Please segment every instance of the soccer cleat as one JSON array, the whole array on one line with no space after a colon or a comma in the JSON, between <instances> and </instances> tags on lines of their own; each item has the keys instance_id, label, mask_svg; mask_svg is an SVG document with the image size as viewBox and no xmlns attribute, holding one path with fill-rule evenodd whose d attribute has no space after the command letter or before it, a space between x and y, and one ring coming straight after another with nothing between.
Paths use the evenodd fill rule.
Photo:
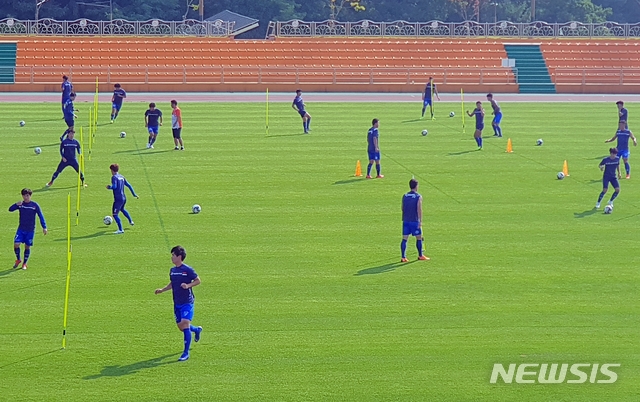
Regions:
<instances>
[{"instance_id":1,"label":"soccer cleat","mask_svg":"<svg viewBox=\"0 0 640 402\"><path fill-rule=\"evenodd\" d=\"M150 149L154 149L154 146L152 145L149 146Z\"/></svg>"},{"instance_id":2,"label":"soccer cleat","mask_svg":"<svg viewBox=\"0 0 640 402\"><path fill-rule=\"evenodd\" d=\"M174 150L179 150L179 148L180 147L176 146L175 145Z\"/></svg>"},{"instance_id":3,"label":"soccer cleat","mask_svg":"<svg viewBox=\"0 0 640 402\"><path fill-rule=\"evenodd\" d=\"M630 179L630 174L627 174L626 177L626 179Z\"/></svg>"},{"instance_id":4,"label":"soccer cleat","mask_svg":"<svg viewBox=\"0 0 640 402\"><path fill-rule=\"evenodd\" d=\"M401 262L408 262L409 260L407 258L403 257L402 259L401 257Z\"/></svg>"},{"instance_id":5,"label":"soccer cleat","mask_svg":"<svg viewBox=\"0 0 640 402\"><path fill-rule=\"evenodd\" d=\"M180 150L184 150L184 146L182 146L181 145Z\"/></svg>"},{"instance_id":6,"label":"soccer cleat","mask_svg":"<svg viewBox=\"0 0 640 402\"><path fill-rule=\"evenodd\" d=\"M21 260L16 260L13 267L14 269L19 267L19 266L21 262Z\"/></svg>"},{"instance_id":7,"label":"soccer cleat","mask_svg":"<svg viewBox=\"0 0 640 402\"><path fill-rule=\"evenodd\" d=\"M201 326L198 326L197 329L197 331L195 331L195 342L199 342L201 335L201 333L203 329Z\"/></svg>"},{"instance_id":8,"label":"soccer cleat","mask_svg":"<svg viewBox=\"0 0 640 402\"><path fill-rule=\"evenodd\" d=\"M367 179L372 179L372 176L371 175L367 175L366 178Z\"/></svg>"},{"instance_id":9,"label":"soccer cleat","mask_svg":"<svg viewBox=\"0 0 640 402\"><path fill-rule=\"evenodd\" d=\"M495 137L500 137L500 135L496 134L492 135Z\"/></svg>"},{"instance_id":10,"label":"soccer cleat","mask_svg":"<svg viewBox=\"0 0 640 402\"><path fill-rule=\"evenodd\" d=\"M118 230L113 233L115 234L124 234L124 230Z\"/></svg>"},{"instance_id":11,"label":"soccer cleat","mask_svg":"<svg viewBox=\"0 0 640 402\"><path fill-rule=\"evenodd\" d=\"M180 361L185 361L189 359L189 357L190 357L188 352L186 352L181 355L181 357L177 360Z\"/></svg>"},{"instance_id":12,"label":"soccer cleat","mask_svg":"<svg viewBox=\"0 0 640 402\"><path fill-rule=\"evenodd\" d=\"M23 270L27 270L27 264L26 263L22 265L21 269Z\"/></svg>"},{"instance_id":13,"label":"soccer cleat","mask_svg":"<svg viewBox=\"0 0 640 402\"><path fill-rule=\"evenodd\" d=\"M384 175L377 175L376 178L384 178Z\"/></svg>"},{"instance_id":14,"label":"soccer cleat","mask_svg":"<svg viewBox=\"0 0 640 402\"><path fill-rule=\"evenodd\" d=\"M419 260L429 261L430 259L429 257L422 255L423 256L419 256L418 259Z\"/></svg>"},{"instance_id":15,"label":"soccer cleat","mask_svg":"<svg viewBox=\"0 0 640 402\"><path fill-rule=\"evenodd\" d=\"M45 186L48 187L52 186L53 183L51 181L47 183L46 182Z\"/></svg>"},{"instance_id":16,"label":"soccer cleat","mask_svg":"<svg viewBox=\"0 0 640 402\"><path fill-rule=\"evenodd\" d=\"M147 149L151 148L151 145L148 143L146 146Z\"/></svg>"},{"instance_id":17,"label":"soccer cleat","mask_svg":"<svg viewBox=\"0 0 640 402\"><path fill-rule=\"evenodd\" d=\"M613 201L609 201L608 204L609 206L613 207Z\"/></svg>"},{"instance_id":18,"label":"soccer cleat","mask_svg":"<svg viewBox=\"0 0 640 402\"><path fill-rule=\"evenodd\" d=\"M131 226L134 226L134 221L131 221L129 222Z\"/></svg>"},{"instance_id":19,"label":"soccer cleat","mask_svg":"<svg viewBox=\"0 0 640 402\"><path fill-rule=\"evenodd\" d=\"M600 201L599 203L598 201L595 206L596 209L599 209L601 205Z\"/></svg>"}]
</instances>

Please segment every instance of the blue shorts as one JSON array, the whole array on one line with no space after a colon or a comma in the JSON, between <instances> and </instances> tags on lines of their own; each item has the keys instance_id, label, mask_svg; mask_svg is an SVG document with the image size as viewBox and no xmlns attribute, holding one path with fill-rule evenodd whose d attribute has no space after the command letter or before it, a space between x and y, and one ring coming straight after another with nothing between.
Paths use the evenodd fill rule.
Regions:
<instances>
[{"instance_id":1,"label":"blue shorts","mask_svg":"<svg viewBox=\"0 0 640 402\"><path fill-rule=\"evenodd\" d=\"M484 128L484 124L476 124L476 130L482 131Z\"/></svg>"},{"instance_id":2,"label":"blue shorts","mask_svg":"<svg viewBox=\"0 0 640 402\"><path fill-rule=\"evenodd\" d=\"M120 211L124 209L126 202L126 200L117 200L113 202L112 209L112 215L117 215Z\"/></svg>"},{"instance_id":3,"label":"blue shorts","mask_svg":"<svg viewBox=\"0 0 640 402\"><path fill-rule=\"evenodd\" d=\"M420 222L403 222L403 236L407 236L410 235L414 236L418 236L422 234L422 231L420 227Z\"/></svg>"},{"instance_id":4,"label":"blue shorts","mask_svg":"<svg viewBox=\"0 0 640 402\"><path fill-rule=\"evenodd\" d=\"M433 104L432 99L424 99L423 101L423 105L424 107L429 106Z\"/></svg>"},{"instance_id":5,"label":"blue shorts","mask_svg":"<svg viewBox=\"0 0 640 402\"><path fill-rule=\"evenodd\" d=\"M502 113L500 112L498 113L496 113L493 120L493 123L498 124L500 124L502 117Z\"/></svg>"},{"instance_id":6,"label":"blue shorts","mask_svg":"<svg viewBox=\"0 0 640 402\"><path fill-rule=\"evenodd\" d=\"M603 177L603 189L607 189L609 184L610 183L614 189L620 187L618 179L615 177Z\"/></svg>"},{"instance_id":7,"label":"blue shorts","mask_svg":"<svg viewBox=\"0 0 640 402\"><path fill-rule=\"evenodd\" d=\"M380 152L373 152L369 151L368 154L369 160L379 161L380 159Z\"/></svg>"},{"instance_id":8,"label":"blue shorts","mask_svg":"<svg viewBox=\"0 0 640 402\"><path fill-rule=\"evenodd\" d=\"M14 243L23 243L28 246L32 246L35 233L36 232L32 232L24 231L18 229L15 236L14 241Z\"/></svg>"},{"instance_id":9,"label":"blue shorts","mask_svg":"<svg viewBox=\"0 0 640 402\"><path fill-rule=\"evenodd\" d=\"M61 161L60 162L58 166L56 172L61 173L66 167L70 166L77 172L79 172L79 165L77 160L75 159L68 159L67 162Z\"/></svg>"},{"instance_id":10,"label":"blue shorts","mask_svg":"<svg viewBox=\"0 0 640 402\"><path fill-rule=\"evenodd\" d=\"M112 108L116 110L116 111L120 111L121 107L122 107L122 103L118 103L114 102L112 104Z\"/></svg>"},{"instance_id":11,"label":"blue shorts","mask_svg":"<svg viewBox=\"0 0 640 402\"><path fill-rule=\"evenodd\" d=\"M159 131L159 126L149 126L148 129L149 134L153 134L157 135Z\"/></svg>"},{"instance_id":12,"label":"blue shorts","mask_svg":"<svg viewBox=\"0 0 640 402\"><path fill-rule=\"evenodd\" d=\"M299 110L298 113L299 113L301 117L305 117L307 113L306 110L302 109L304 110Z\"/></svg>"},{"instance_id":13,"label":"blue shorts","mask_svg":"<svg viewBox=\"0 0 640 402\"><path fill-rule=\"evenodd\" d=\"M74 122L75 123L73 118L69 119L66 119L65 117L65 122L69 128L74 126Z\"/></svg>"},{"instance_id":14,"label":"blue shorts","mask_svg":"<svg viewBox=\"0 0 640 402\"><path fill-rule=\"evenodd\" d=\"M621 158L629 158L630 152L628 149L626 150L618 150L618 154L617 155Z\"/></svg>"},{"instance_id":15,"label":"blue shorts","mask_svg":"<svg viewBox=\"0 0 640 402\"><path fill-rule=\"evenodd\" d=\"M192 322L194 314L194 304L184 304L180 305L174 305L174 314L176 323L179 323L182 319L186 319Z\"/></svg>"}]
</instances>

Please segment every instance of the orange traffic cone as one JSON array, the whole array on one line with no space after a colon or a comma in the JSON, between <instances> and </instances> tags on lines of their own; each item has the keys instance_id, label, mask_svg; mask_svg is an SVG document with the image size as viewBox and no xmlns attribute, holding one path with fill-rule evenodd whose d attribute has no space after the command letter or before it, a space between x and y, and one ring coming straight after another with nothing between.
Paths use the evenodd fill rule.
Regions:
<instances>
[{"instance_id":1,"label":"orange traffic cone","mask_svg":"<svg viewBox=\"0 0 640 402\"><path fill-rule=\"evenodd\" d=\"M358 160L356 166L355 175L353 176L360 177L362 176L361 165L360 160Z\"/></svg>"},{"instance_id":2,"label":"orange traffic cone","mask_svg":"<svg viewBox=\"0 0 640 402\"><path fill-rule=\"evenodd\" d=\"M510 138L509 137L507 144L506 152L508 153L512 153L513 152L512 147L512 143Z\"/></svg>"},{"instance_id":3,"label":"orange traffic cone","mask_svg":"<svg viewBox=\"0 0 640 402\"><path fill-rule=\"evenodd\" d=\"M569 176L568 167L567 161L565 160L564 162L562 171L565 177L567 177Z\"/></svg>"}]
</instances>

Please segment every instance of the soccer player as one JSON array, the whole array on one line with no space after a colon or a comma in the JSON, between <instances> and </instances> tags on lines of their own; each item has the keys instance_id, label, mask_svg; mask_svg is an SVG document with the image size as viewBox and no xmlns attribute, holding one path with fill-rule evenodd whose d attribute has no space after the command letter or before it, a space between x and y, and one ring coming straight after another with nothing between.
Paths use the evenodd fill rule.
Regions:
<instances>
[{"instance_id":1,"label":"soccer player","mask_svg":"<svg viewBox=\"0 0 640 402\"><path fill-rule=\"evenodd\" d=\"M618 110L619 120L619 124L618 129L621 130L628 130L628 110L624 107L624 103L625 102L621 101L616 102L616 103Z\"/></svg>"},{"instance_id":2,"label":"soccer player","mask_svg":"<svg viewBox=\"0 0 640 402\"><path fill-rule=\"evenodd\" d=\"M51 180L46 185L46 187L50 187L58 176L67 166L71 166L74 170L80 174L81 181L83 186L86 187L84 175L80 170L76 154L81 154L81 147L78 141L74 139L75 132L72 129L67 132L67 138L63 139L60 145L60 153L62 158L56 170L53 174Z\"/></svg>"},{"instance_id":3,"label":"soccer player","mask_svg":"<svg viewBox=\"0 0 640 402\"><path fill-rule=\"evenodd\" d=\"M149 104L149 109L145 113L145 126L148 130L149 136L149 140L146 148L154 149L153 144L155 143L159 130L159 126L162 126L162 112L158 109L156 109L156 105L153 102Z\"/></svg>"},{"instance_id":4,"label":"soccer player","mask_svg":"<svg viewBox=\"0 0 640 402\"><path fill-rule=\"evenodd\" d=\"M626 179L630 179L630 166L628 160L630 154L629 147L629 139L631 138L633 142L634 146L637 146L637 140L631 131L627 129L619 129L616 133L612 138L605 141L605 143L610 143L617 139L617 143L618 157L622 158L624 162L626 173Z\"/></svg>"},{"instance_id":5,"label":"soccer player","mask_svg":"<svg viewBox=\"0 0 640 402\"><path fill-rule=\"evenodd\" d=\"M126 90L122 89L120 83L115 83L114 88L112 99L111 123L113 123L117 117L122 106L124 98L126 98Z\"/></svg>"},{"instance_id":6,"label":"soccer player","mask_svg":"<svg viewBox=\"0 0 640 402\"><path fill-rule=\"evenodd\" d=\"M376 178L381 178L385 177L381 173L380 158L379 141L379 134L378 130L379 124L379 119L372 119L372 127L368 131L367 137L368 147L368 151L369 163L367 169L367 174L366 178L371 180L371 169L375 161L377 174Z\"/></svg>"},{"instance_id":7,"label":"soccer player","mask_svg":"<svg viewBox=\"0 0 640 402\"><path fill-rule=\"evenodd\" d=\"M296 92L296 96L293 101L292 108L298 112L302 118L303 124L304 133L307 134L310 130L310 123L311 117L305 109L305 105L301 95L301 91L299 88Z\"/></svg>"},{"instance_id":8,"label":"soccer player","mask_svg":"<svg viewBox=\"0 0 640 402\"><path fill-rule=\"evenodd\" d=\"M175 100L171 100L171 106L173 110L172 113L172 129L175 147L174 146L174 150L184 150L183 139L182 141L181 135L182 123L181 110L178 106L178 102Z\"/></svg>"},{"instance_id":9,"label":"soccer player","mask_svg":"<svg viewBox=\"0 0 640 402\"><path fill-rule=\"evenodd\" d=\"M484 118L485 112L482 106L481 101L476 101L476 108L471 112L467 111L468 116L471 117L475 116L476 120L476 129L474 133L474 138L478 146L478 150L482 150L483 146L482 131L484 128Z\"/></svg>"},{"instance_id":10,"label":"soccer player","mask_svg":"<svg viewBox=\"0 0 640 402\"><path fill-rule=\"evenodd\" d=\"M62 110L64 114L66 100L67 101L70 97L70 95L73 91L73 86L66 75L63 75L62 79L63 79L61 86L62 98L61 102L62 104Z\"/></svg>"},{"instance_id":11,"label":"soccer player","mask_svg":"<svg viewBox=\"0 0 640 402\"><path fill-rule=\"evenodd\" d=\"M621 177L619 164L620 160L619 156L617 156L618 152L617 148L609 148L610 156L602 160L599 167L604 173L603 176L603 189L598 198L595 208L598 209L604 196L608 190L609 183L613 186L615 191L612 195L608 203L609 205L613 205L613 202L619 194L620 188L618 180Z\"/></svg>"},{"instance_id":12,"label":"soccer player","mask_svg":"<svg viewBox=\"0 0 640 402\"><path fill-rule=\"evenodd\" d=\"M410 191L403 196L402 202L403 237L401 243L401 262L408 262L406 255L407 241L409 236L412 235L416 237L416 246L418 250L419 260L430 260L430 258L423 255L422 247L423 243L422 232L422 197L418 192L418 181L412 178L409 183Z\"/></svg>"},{"instance_id":13,"label":"soccer player","mask_svg":"<svg viewBox=\"0 0 640 402\"><path fill-rule=\"evenodd\" d=\"M198 285L202 282L193 268L183 263L186 258L186 250L180 246L176 246L171 249L171 259L174 266L170 270L170 283L163 288L156 289L154 294L159 294L172 289L173 297L175 319L179 330L183 332L184 340L184 351L178 361L185 361L189 359L189 353L192 337L192 331L195 335L195 341L199 342L203 327L190 325L194 315L194 305L195 297L191 288Z\"/></svg>"},{"instance_id":14,"label":"soccer player","mask_svg":"<svg viewBox=\"0 0 640 402\"><path fill-rule=\"evenodd\" d=\"M422 118L424 118L424 114L426 110L427 106L429 106L432 120L433 118L434 120L433 103L432 94L435 94L438 100L440 100L436 85L433 81L433 77L429 77L429 80L422 95L423 103L422 114Z\"/></svg>"},{"instance_id":15,"label":"soccer player","mask_svg":"<svg viewBox=\"0 0 640 402\"><path fill-rule=\"evenodd\" d=\"M76 95L73 91L69 96L69 97L65 102L63 106L64 120L70 130L74 130L74 119L78 117L75 114L75 110L73 102L75 101ZM63 136L64 138L64 133Z\"/></svg>"},{"instance_id":16,"label":"soccer player","mask_svg":"<svg viewBox=\"0 0 640 402\"><path fill-rule=\"evenodd\" d=\"M135 225L129 213L124 208L126 204L125 186L128 188L134 197L139 198L136 194L133 188L124 177L119 172L119 164L113 164L109 166L112 174L111 185L107 185L106 188L113 191L114 201L112 207L112 215L118 226L118 230L113 234L123 234L124 232L121 220L118 213L121 211L128 221L131 226Z\"/></svg>"},{"instance_id":17,"label":"soccer player","mask_svg":"<svg viewBox=\"0 0 640 402\"><path fill-rule=\"evenodd\" d=\"M498 103L493 98L493 94L487 94L487 99L491 104L493 111L492 113L494 116L492 123L492 125L494 132L494 136L498 137L502 137L502 133L500 125L502 117L501 109Z\"/></svg>"},{"instance_id":18,"label":"soccer player","mask_svg":"<svg viewBox=\"0 0 640 402\"><path fill-rule=\"evenodd\" d=\"M32 190L25 188L21 190L23 200L9 206L9 213L19 209L19 225L14 240L14 251L16 256L16 260L13 268L17 268L22 261L22 269L27 270L27 263L30 256L30 249L33 244L33 240L35 235L35 228L36 224L35 217L38 216L44 235L48 233L44 216L39 205L31 200ZM24 258L23 262L20 258L20 244L25 243Z\"/></svg>"}]
</instances>

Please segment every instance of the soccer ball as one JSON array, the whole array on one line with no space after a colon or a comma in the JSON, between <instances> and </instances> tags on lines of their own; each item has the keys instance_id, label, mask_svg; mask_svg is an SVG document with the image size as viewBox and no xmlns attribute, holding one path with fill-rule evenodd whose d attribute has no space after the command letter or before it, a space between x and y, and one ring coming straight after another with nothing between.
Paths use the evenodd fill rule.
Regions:
<instances>
[{"instance_id":1,"label":"soccer ball","mask_svg":"<svg viewBox=\"0 0 640 402\"><path fill-rule=\"evenodd\" d=\"M107 225L111 225L113 222L113 218L110 216L105 216L103 220L104 224Z\"/></svg>"},{"instance_id":2,"label":"soccer ball","mask_svg":"<svg viewBox=\"0 0 640 402\"><path fill-rule=\"evenodd\" d=\"M613 210L613 205L609 204L607 204L604 209L604 213L607 214L611 214Z\"/></svg>"},{"instance_id":3,"label":"soccer ball","mask_svg":"<svg viewBox=\"0 0 640 402\"><path fill-rule=\"evenodd\" d=\"M455 115L456 114L452 111L451 113L450 111L449 117L454 117Z\"/></svg>"},{"instance_id":4,"label":"soccer ball","mask_svg":"<svg viewBox=\"0 0 640 402\"><path fill-rule=\"evenodd\" d=\"M558 172L557 175L558 180L561 180L565 178L565 176L563 172Z\"/></svg>"},{"instance_id":5,"label":"soccer ball","mask_svg":"<svg viewBox=\"0 0 640 402\"><path fill-rule=\"evenodd\" d=\"M126 131L125 133L124 131L120 133L120 138L125 138L126 136Z\"/></svg>"},{"instance_id":6,"label":"soccer ball","mask_svg":"<svg viewBox=\"0 0 640 402\"><path fill-rule=\"evenodd\" d=\"M542 139L538 139L536 142L536 145L539 146L543 145L543 141Z\"/></svg>"},{"instance_id":7,"label":"soccer ball","mask_svg":"<svg viewBox=\"0 0 640 402\"><path fill-rule=\"evenodd\" d=\"M25 124L25 121L20 121L19 124L21 127L25 126L26 122Z\"/></svg>"},{"instance_id":8,"label":"soccer ball","mask_svg":"<svg viewBox=\"0 0 640 402\"><path fill-rule=\"evenodd\" d=\"M196 204L192 206L192 212L195 214L197 214L201 212L201 206L197 204Z\"/></svg>"},{"instance_id":9,"label":"soccer ball","mask_svg":"<svg viewBox=\"0 0 640 402\"><path fill-rule=\"evenodd\" d=\"M423 131L422 129L422 134L423 136L427 136L428 134L428 132L425 128Z\"/></svg>"},{"instance_id":10,"label":"soccer ball","mask_svg":"<svg viewBox=\"0 0 640 402\"><path fill-rule=\"evenodd\" d=\"M35 154L38 155L42 152L41 148L40 147L36 147L34 150Z\"/></svg>"}]
</instances>

